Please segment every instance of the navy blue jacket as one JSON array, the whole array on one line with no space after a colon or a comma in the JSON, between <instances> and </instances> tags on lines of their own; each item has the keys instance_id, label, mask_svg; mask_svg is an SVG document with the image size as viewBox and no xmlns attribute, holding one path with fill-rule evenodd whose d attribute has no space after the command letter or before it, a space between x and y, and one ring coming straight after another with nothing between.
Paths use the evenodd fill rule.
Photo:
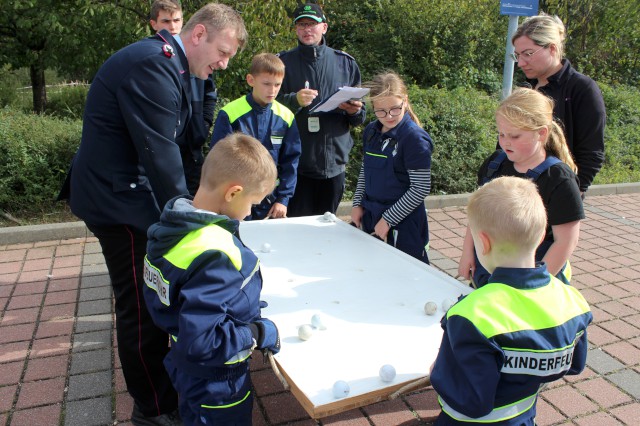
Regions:
<instances>
[{"instance_id":1,"label":"navy blue jacket","mask_svg":"<svg viewBox=\"0 0 640 426\"><path fill-rule=\"evenodd\" d=\"M190 77L187 59L177 41L164 29L156 35L127 46L114 54L103 64L92 82L85 109L81 144L72 164L69 181L70 185L68 196L73 213L88 223L96 226L128 225L143 233L159 219L160 211L168 200L187 191L180 152L176 139L183 136L191 116Z\"/></svg>"},{"instance_id":2,"label":"navy blue jacket","mask_svg":"<svg viewBox=\"0 0 640 426\"><path fill-rule=\"evenodd\" d=\"M257 104L251 93L227 104L219 113L216 119L211 141L211 147L224 137L234 132L241 132L252 136L259 140L270 153L278 169L278 185L274 191L275 201L287 206L294 192L297 179L297 169L301 149L299 136L293 113L277 101L264 107Z\"/></svg>"},{"instance_id":3,"label":"navy blue jacket","mask_svg":"<svg viewBox=\"0 0 640 426\"><path fill-rule=\"evenodd\" d=\"M569 61L564 58L562 69L548 78L548 84L537 89L554 100L554 117L562 123L567 143L578 168L579 187L582 192L586 191L593 181L595 176L602 166L605 158L604 133L606 118L605 106L602 94L596 83L590 78L573 69ZM538 80L527 80L534 88Z\"/></svg>"},{"instance_id":4,"label":"navy blue jacket","mask_svg":"<svg viewBox=\"0 0 640 426\"><path fill-rule=\"evenodd\" d=\"M260 318L260 294L262 286L262 279L257 256L239 240L238 233L239 222L222 215L195 209L189 196L171 200L164 209L160 221L149 228L144 270L144 295L150 315L157 326L172 335L171 360L177 368L194 376L204 378L217 369L231 368L247 360L254 342L252 332L248 324Z\"/></svg>"},{"instance_id":5,"label":"navy blue jacket","mask_svg":"<svg viewBox=\"0 0 640 426\"><path fill-rule=\"evenodd\" d=\"M299 175L315 179L326 179L335 177L344 171L353 142L349 127L363 124L365 119L365 107L353 115L348 115L344 110L338 109L331 112L316 114L320 122L320 132L310 133L308 125L309 109L332 95L341 87L346 86L356 87L361 85L361 76L359 68L354 58L344 52L329 48L323 38L322 44L315 46L307 46L302 44L291 50L279 53L279 57L285 65L285 76L277 100L286 106L295 113L302 146L302 152L298 169ZM297 92L304 87L307 80L310 88L318 90L318 95L311 105L301 108L296 97Z\"/></svg>"}]
</instances>

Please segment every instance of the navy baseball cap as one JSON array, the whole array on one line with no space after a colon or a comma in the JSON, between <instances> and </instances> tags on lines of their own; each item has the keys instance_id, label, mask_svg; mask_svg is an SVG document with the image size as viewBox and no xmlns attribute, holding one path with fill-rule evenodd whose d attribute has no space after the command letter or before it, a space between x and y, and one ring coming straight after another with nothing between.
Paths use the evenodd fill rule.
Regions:
<instances>
[{"instance_id":1,"label":"navy baseball cap","mask_svg":"<svg viewBox=\"0 0 640 426\"><path fill-rule=\"evenodd\" d=\"M314 20L318 22L326 22L326 18L321 8L318 4L312 3L307 3L305 4L301 4L294 12L294 23L303 18L309 18Z\"/></svg>"}]
</instances>

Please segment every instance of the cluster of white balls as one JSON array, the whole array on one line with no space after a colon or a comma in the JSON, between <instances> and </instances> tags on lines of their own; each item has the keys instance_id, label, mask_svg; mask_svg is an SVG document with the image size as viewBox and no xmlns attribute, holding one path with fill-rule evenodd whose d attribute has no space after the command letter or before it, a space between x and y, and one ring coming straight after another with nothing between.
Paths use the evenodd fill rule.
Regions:
<instances>
[{"instance_id":1,"label":"cluster of white balls","mask_svg":"<svg viewBox=\"0 0 640 426\"><path fill-rule=\"evenodd\" d=\"M302 340L309 340L313 335L315 330L326 330L326 326L323 321L322 317L318 314L314 314L311 319L311 324L304 324L298 327L298 337Z\"/></svg>"},{"instance_id":2,"label":"cluster of white balls","mask_svg":"<svg viewBox=\"0 0 640 426\"><path fill-rule=\"evenodd\" d=\"M428 301L424 306L424 310L427 315L434 315L438 310L438 304L432 301ZM455 303L453 300L449 299L444 299L441 306L442 307L442 311L446 313Z\"/></svg>"},{"instance_id":3,"label":"cluster of white balls","mask_svg":"<svg viewBox=\"0 0 640 426\"><path fill-rule=\"evenodd\" d=\"M334 384L332 389L334 398L338 399L346 397L350 392L350 387L348 383L342 380L337 380ZM394 380L396 376L396 372L395 367L389 364L385 364L380 368L379 372L379 376L382 381L386 383L390 383Z\"/></svg>"}]
</instances>

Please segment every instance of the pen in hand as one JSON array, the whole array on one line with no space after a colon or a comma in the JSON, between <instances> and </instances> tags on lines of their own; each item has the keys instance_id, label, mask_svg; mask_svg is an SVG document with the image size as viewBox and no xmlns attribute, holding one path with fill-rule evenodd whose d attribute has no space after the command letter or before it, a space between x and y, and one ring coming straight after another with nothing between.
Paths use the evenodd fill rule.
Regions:
<instances>
[{"instance_id":1,"label":"pen in hand","mask_svg":"<svg viewBox=\"0 0 640 426\"><path fill-rule=\"evenodd\" d=\"M305 87L305 89L309 89L309 81L305 81L304 89Z\"/></svg>"}]
</instances>

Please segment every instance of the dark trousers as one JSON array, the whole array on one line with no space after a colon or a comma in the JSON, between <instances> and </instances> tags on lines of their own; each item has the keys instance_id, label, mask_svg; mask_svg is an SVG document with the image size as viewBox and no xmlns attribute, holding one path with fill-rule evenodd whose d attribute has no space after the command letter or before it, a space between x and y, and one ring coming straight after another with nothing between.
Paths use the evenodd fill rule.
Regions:
<instances>
[{"instance_id":1,"label":"dark trousers","mask_svg":"<svg viewBox=\"0 0 640 426\"><path fill-rule=\"evenodd\" d=\"M293 217L319 215L330 212L335 214L344 193L345 181L345 172L328 179L315 179L299 175L297 177L297 182L295 192L288 205L287 217Z\"/></svg>"},{"instance_id":2,"label":"dark trousers","mask_svg":"<svg viewBox=\"0 0 640 426\"><path fill-rule=\"evenodd\" d=\"M118 351L128 391L134 400L139 409L144 415L153 417L174 411L178 404L177 394L173 388L163 363L163 359L169 350L167 333L155 326L148 312L142 292L144 284L143 275L143 262L146 251L147 235L135 231L131 228L123 225L105 227L86 224L100 242L110 277L115 299L115 308Z\"/></svg>"}]
</instances>

